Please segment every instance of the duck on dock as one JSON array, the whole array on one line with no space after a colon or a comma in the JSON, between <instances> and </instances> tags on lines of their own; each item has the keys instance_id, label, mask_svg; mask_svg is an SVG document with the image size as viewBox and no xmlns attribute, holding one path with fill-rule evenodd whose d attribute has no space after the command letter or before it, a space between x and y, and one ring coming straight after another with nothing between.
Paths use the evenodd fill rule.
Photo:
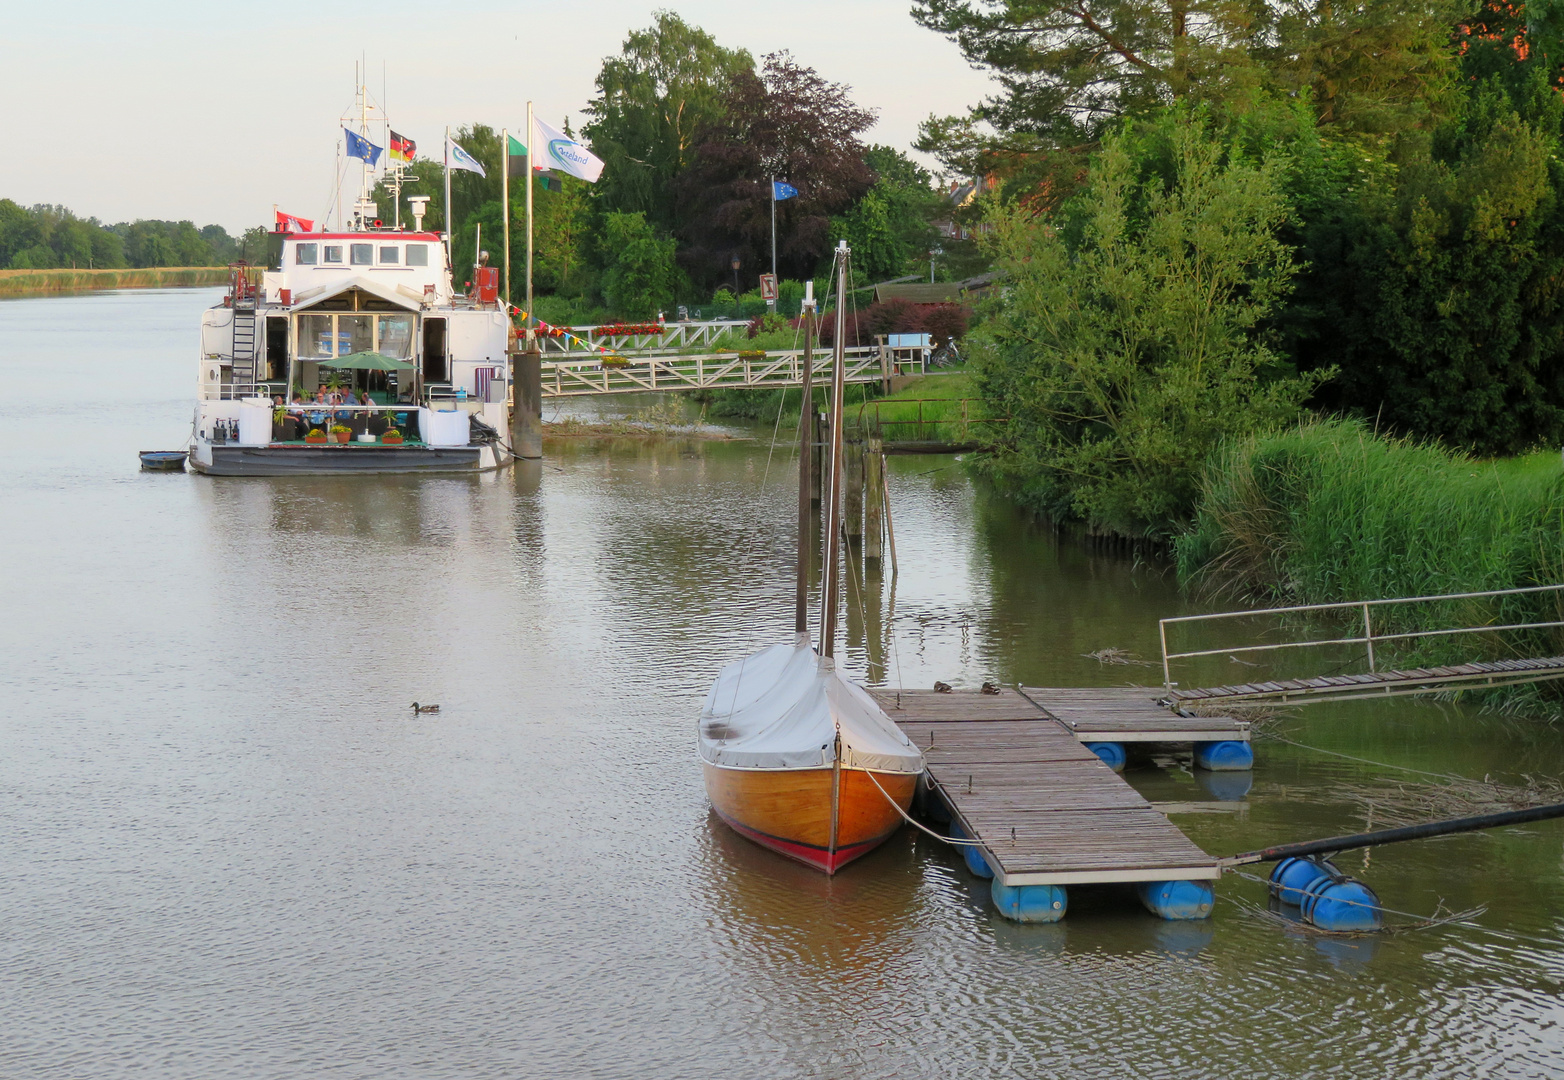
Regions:
<instances>
[{"instance_id":1,"label":"duck on dock","mask_svg":"<svg viewBox=\"0 0 1564 1080\"><path fill-rule=\"evenodd\" d=\"M953 687L949 684L942 681L936 681L933 685L933 691L941 693L949 693L953 692Z\"/></svg>"},{"instance_id":2,"label":"duck on dock","mask_svg":"<svg viewBox=\"0 0 1564 1080\"><path fill-rule=\"evenodd\" d=\"M437 704L422 705L416 701L410 706L416 714L436 714L440 712L441 706Z\"/></svg>"}]
</instances>

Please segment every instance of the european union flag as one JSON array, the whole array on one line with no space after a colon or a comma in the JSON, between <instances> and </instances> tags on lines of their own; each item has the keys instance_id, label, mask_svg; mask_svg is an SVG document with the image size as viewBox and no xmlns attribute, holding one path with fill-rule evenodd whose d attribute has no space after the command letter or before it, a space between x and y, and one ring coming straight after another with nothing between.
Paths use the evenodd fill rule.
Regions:
<instances>
[{"instance_id":1,"label":"european union flag","mask_svg":"<svg viewBox=\"0 0 1564 1080\"><path fill-rule=\"evenodd\" d=\"M772 183L774 201L781 201L796 197L799 193L797 189L791 185L784 182L774 181Z\"/></svg>"},{"instance_id":2,"label":"european union flag","mask_svg":"<svg viewBox=\"0 0 1564 1080\"><path fill-rule=\"evenodd\" d=\"M348 157L360 159L372 166L376 164L382 151L381 147L376 146L361 136L345 128L346 144L346 152Z\"/></svg>"}]
</instances>

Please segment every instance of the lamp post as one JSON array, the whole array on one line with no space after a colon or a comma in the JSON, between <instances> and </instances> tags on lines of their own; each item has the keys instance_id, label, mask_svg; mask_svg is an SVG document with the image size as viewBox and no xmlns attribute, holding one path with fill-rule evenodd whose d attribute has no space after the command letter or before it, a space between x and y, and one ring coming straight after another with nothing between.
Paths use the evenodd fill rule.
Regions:
<instances>
[{"instance_id":1,"label":"lamp post","mask_svg":"<svg viewBox=\"0 0 1564 1080\"><path fill-rule=\"evenodd\" d=\"M733 278L734 288L733 292L736 301L740 294L739 290L738 273L741 263L738 255L734 254L731 259L731 267L733 274Z\"/></svg>"},{"instance_id":2,"label":"lamp post","mask_svg":"<svg viewBox=\"0 0 1564 1080\"><path fill-rule=\"evenodd\" d=\"M937 246L929 251L930 259L930 282L932 285L935 281L935 261L937 257L944 254L942 247Z\"/></svg>"}]
</instances>

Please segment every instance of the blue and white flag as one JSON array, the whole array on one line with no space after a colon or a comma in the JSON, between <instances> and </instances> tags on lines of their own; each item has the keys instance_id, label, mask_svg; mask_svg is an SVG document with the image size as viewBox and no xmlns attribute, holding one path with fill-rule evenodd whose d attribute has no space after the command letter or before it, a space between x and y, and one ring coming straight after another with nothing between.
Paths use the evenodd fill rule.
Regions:
<instances>
[{"instance_id":1,"label":"blue and white flag","mask_svg":"<svg viewBox=\"0 0 1564 1080\"><path fill-rule=\"evenodd\" d=\"M797 189L788 183L777 181L772 181L773 201L783 201L797 196L799 193Z\"/></svg>"},{"instance_id":2,"label":"blue and white flag","mask_svg":"<svg viewBox=\"0 0 1564 1080\"><path fill-rule=\"evenodd\" d=\"M541 120L534 118L540 161L537 168L549 167L592 183L597 181L604 167L603 161L578 142Z\"/></svg>"},{"instance_id":3,"label":"blue and white flag","mask_svg":"<svg viewBox=\"0 0 1564 1080\"><path fill-rule=\"evenodd\" d=\"M452 141L447 141L448 151L449 168L474 172L486 178L486 173L481 164L466 151Z\"/></svg>"},{"instance_id":4,"label":"blue and white flag","mask_svg":"<svg viewBox=\"0 0 1564 1080\"><path fill-rule=\"evenodd\" d=\"M373 144L363 137L345 128L346 146L347 157L357 158L372 166L376 164L383 149Z\"/></svg>"}]
</instances>

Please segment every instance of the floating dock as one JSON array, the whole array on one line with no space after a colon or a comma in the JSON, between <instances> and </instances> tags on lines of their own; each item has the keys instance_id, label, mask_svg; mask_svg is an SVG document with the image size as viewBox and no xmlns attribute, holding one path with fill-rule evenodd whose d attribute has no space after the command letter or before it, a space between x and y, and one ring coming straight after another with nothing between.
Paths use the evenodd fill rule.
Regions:
<instances>
[{"instance_id":1,"label":"floating dock","mask_svg":"<svg viewBox=\"0 0 1564 1080\"><path fill-rule=\"evenodd\" d=\"M1194 716L1172 711L1158 703L1168 695L1160 688L1044 688L1022 687L1020 693L1084 742L1173 742L1250 741L1250 722L1225 716Z\"/></svg>"},{"instance_id":2,"label":"floating dock","mask_svg":"<svg viewBox=\"0 0 1564 1080\"><path fill-rule=\"evenodd\" d=\"M979 842L981 856L1001 886L1214 880L1221 875L1218 859L1203 852L1083 743L1085 735L1104 732L1107 715L1079 734L1029 696L1007 688L1000 693L912 691L873 691L886 713L925 754L928 788L942 799L963 835ZM1212 729L1203 718L1182 718L1152 704L1159 717L1146 716L1136 730L1120 725L1113 736L1120 741L1139 731L1153 731L1161 742L1233 738L1232 728ZM1151 701L1150 691L1136 691L1136 701ZM1178 722L1197 720L1200 725L1181 730ZM1044 701L1054 702L1050 691L1037 691Z\"/></svg>"}]
</instances>

